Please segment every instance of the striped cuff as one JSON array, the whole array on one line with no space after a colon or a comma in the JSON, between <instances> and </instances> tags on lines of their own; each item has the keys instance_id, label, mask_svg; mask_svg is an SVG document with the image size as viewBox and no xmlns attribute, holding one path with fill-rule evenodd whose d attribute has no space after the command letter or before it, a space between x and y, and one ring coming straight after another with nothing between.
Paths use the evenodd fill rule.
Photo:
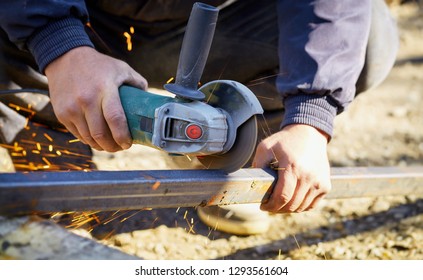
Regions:
<instances>
[{"instance_id":1,"label":"striped cuff","mask_svg":"<svg viewBox=\"0 0 423 280\"><path fill-rule=\"evenodd\" d=\"M333 125L334 119L337 113L337 108L329 102L327 96L305 95L292 95L284 98L284 103L285 113L281 128L291 124L304 124L309 125L323 131L332 137L333 133Z\"/></svg>"},{"instance_id":2,"label":"striped cuff","mask_svg":"<svg viewBox=\"0 0 423 280\"><path fill-rule=\"evenodd\" d=\"M39 31L28 40L28 47L35 59L39 67L40 72L43 73L48 64L71 49L82 46L89 46L95 48L84 29L84 26L80 19L70 17L51 22Z\"/></svg>"}]
</instances>

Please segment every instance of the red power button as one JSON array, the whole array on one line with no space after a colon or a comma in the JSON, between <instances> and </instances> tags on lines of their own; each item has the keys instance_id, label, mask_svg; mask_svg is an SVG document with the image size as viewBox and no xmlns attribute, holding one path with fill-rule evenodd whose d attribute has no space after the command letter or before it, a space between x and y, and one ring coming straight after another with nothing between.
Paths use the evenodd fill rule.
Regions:
<instances>
[{"instance_id":1,"label":"red power button","mask_svg":"<svg viewBox=\"0 0 423 280\"><path fill-rule=\"evenodd\" d=\"M186 127L185 132L186 136L191 139L199 139L202 135L202 128L199 126L195 124L191 124Z\"/></svg>"}]
</instances>

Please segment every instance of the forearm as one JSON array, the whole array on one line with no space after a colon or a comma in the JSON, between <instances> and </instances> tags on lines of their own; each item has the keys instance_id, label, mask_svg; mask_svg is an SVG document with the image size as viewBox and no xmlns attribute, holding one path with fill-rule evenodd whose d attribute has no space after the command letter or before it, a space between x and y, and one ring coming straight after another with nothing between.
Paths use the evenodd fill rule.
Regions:
<instances>
[{"instance_id":1,"label":"forearm","mask_svg":"<svg viewBox=\"0 0 423 280\"><path fill-rule=\"evenodd\" d=\"M286 111L282 126L298 123L307 124L332 135L334 117L345 109L355 96L355 85L363 66L370 26L371 8L371 0L361 1L359 5L354 0L334 1L327 1L323 0L313 1L298 0L300 1L280 1L278 6L280 35L280 75L277 81L277 86L283 97Z\"/></svg>"},{"instance_id":2,"label":"forearm","mask_svg":"<svg viewBox=\"0 0 423 280\"><path fill-rule=\"evenodd\" d=\"M84 24L88 19L88 15L84 1L75 0L73 1L12 1L9 0L0 2L0 9L2 12L0 19L0 27L5 30L10 40L22 49L28 49L34 56L39 66L41 72L43 72L46 66L52 61L69 50L79 46L93 46L84 30Z\"/></svg>"}]
</instances>

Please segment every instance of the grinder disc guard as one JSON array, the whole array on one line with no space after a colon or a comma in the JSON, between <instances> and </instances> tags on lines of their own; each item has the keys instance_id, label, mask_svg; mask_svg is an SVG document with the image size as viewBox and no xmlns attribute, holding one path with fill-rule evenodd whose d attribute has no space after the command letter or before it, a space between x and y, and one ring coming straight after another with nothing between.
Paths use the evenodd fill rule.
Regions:
<instances>
[{"instance_id":1,"label":"grinder disc guard","mask_svg":"<svg viewBox=\"0 0 423 280\"><path fill-rule=\"evenodd\" d=\"M208 169L220 169L229 173L237 170L245 166L253 154L257 143L258 126L256 116L258 114L262 114L263 110L255 95L245 86L237 82L228 80L218 80L206 84L198 89L206 95L205 101L211 106L224 110L228 115L228 121L229 129L228 136L223 153L198 157L199 161Z\"/></svg>"}]
</instances>

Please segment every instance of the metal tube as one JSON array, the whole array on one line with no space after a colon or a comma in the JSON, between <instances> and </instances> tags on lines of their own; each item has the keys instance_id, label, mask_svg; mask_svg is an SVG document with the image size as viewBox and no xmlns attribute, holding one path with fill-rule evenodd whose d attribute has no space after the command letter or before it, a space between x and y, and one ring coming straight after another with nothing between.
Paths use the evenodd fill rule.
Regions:
<instances>
[{"instance_id":1,"label":"metal tube","mask_svg":"<svg viewBox=\"0 0 423 280\"><path fill-rule=\"evenodd\" d=\"M0 173L0 215L7 215L27 214L37 212L55 212L72 211L134 209L153 208L166 208L234 204L249 203L259 203L266 200L270 195L276 176L274 170L252 169L242 169L228 175L220 170L169 170L135 171L51 172L11 173ZM331 168L332 190L326 197L327 199L397 195L423 194L423 167L409 167L405 168L387 167L369 167L355 168Z\"/></svg>"}]
</instances>

